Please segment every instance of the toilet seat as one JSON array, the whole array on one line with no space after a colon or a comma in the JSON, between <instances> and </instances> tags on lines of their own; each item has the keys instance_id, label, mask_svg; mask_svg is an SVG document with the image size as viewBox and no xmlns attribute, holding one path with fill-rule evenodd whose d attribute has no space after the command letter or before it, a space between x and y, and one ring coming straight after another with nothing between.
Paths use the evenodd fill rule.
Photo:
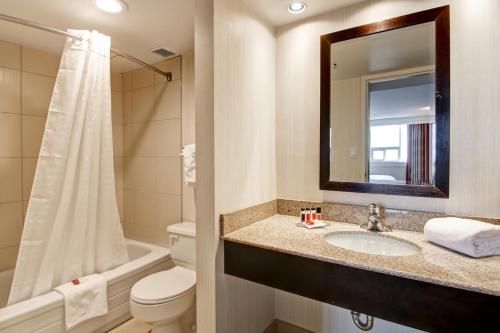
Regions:
<instances>
[{"instance_id":1,"label":"toilet seat","mask_svg":"<svg viewBox=\"0 0 500 333\"><path fill-rule=\"evenodd\" d=\"M196 281L196 274L194 271L178 266L174 267L174 268L149 275L136 283L131 290L131 300L140 304L151 305L169 302L180 298L187 294L194 292Z\"/></svg>"}]
</instances>

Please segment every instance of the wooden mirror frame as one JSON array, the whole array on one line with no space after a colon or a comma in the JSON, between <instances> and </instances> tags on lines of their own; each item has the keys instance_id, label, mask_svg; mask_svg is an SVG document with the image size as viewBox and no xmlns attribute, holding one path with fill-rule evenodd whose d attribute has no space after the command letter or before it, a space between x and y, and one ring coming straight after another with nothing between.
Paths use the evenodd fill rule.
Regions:
<instances>
[{"instance_id":1,"label":"wooden mirror frame","mask_svg":"<svg viewBox=\"0 0 500 333\"><path fill-rule=\"evenodd\" d=\"M449 11L449 6L443 6L415 13L332 33L321 36L321 60L320 120L320 190L355 192L425 197L447 198L449 194L449 163L450 141L450 44ZM436 60L435 69L436 80L435 84L436 90L435 110L436 128L436 136L435 185L425 186L401 184L380 184L330 181L330 151L331 105L330 101L331 87L331 44L338 42L434 21L435 25Z\"/></svg>"}]
</instances>

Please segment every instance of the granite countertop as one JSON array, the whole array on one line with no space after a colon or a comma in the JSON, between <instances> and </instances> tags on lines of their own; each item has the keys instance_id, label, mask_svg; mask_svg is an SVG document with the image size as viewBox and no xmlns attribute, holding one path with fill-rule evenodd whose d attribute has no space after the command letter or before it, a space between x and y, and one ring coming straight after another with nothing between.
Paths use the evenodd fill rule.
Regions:
<instances>
[{"instance_id":1,"label":"granite countertop","mask_svg":"<svg viewBox=\"0 0 500 333\"><path fill-rule=\"evenodd\" d=\"M423 233L397 230L383 234L409 241L420 247L421 253L415 255L402 257L374 255L351 251L329 244L323 239L324 235L333 232L347 231L366 232L357 225L335 222L330 222L329 227L318 229L308 229L297 227L298 217L281 215L275 215L224 235L222 238L226 240L290 254L353 267L412 279L431 283L500 296L500 256L476 259L448 250L425 241Z\"/></svg>"}]
</instances>

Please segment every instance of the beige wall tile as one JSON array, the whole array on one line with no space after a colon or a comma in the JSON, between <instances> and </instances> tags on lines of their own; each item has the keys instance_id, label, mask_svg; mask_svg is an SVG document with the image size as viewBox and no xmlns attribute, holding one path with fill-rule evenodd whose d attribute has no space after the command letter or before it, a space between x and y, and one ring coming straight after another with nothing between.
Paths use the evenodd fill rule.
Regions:
<instances>
[{"instance_id":1,"label":"beige wall tile","mask_svg":"<svg viewBox=\"0 0 500 333\"><path fill-rule=\"evenodd\" d=\"M172 194L181 195L181 161L180 157L167 157L165 158L155 158L155 162L156 166L155 173L156 178L155 185L155 192L166 194Z\"/></svg>"},{"instance_id":2,"label":"beige wall tile","mask_svg":"<svg viewBox=\"0 0 500 333\"><path fill-rule=\"evenodd\" d=\"M182 206L181 199L181 174L179 153L181 137L181 82L173 82L165 83L165 80L157 79L158 85L153 85L155 78L153 72L142 69L123 74L123 94L122 98L123 116L123 146L124 152L123 175L123 207L124 225L126 237L140 240L164 246L168 244L165 227L170 224L180 222ZM164 66L174 73L174 79L180 79L180 58L165 62Z\"/></svg>"},{"instance_id":3,"label":"beige wall tile","mask_svg":"<svg viewBox=\"0 0 500 333\"><path fill-rule=\"evenodd\" d=\"M196 142L195 141L195 109L194 86L194 52L190 52L182 55L182 113L182 146ZM182 182L182 217L183 221L196 221L196 211L194 197L194 190L192 186L187 186L183 180Z\"/></svg>"},{"instance_id":4,"label":"beige wall tile","mask_svg":"<svg viewBox=\"0 0 500 333\"><path fill-rule=\"evenodd\" d=\"M18 245L20 242L21 235L23 227L23 217L22 202L16 202L14 203L8 203L0 204L0 248L3 248Z\"/></svg>"},{"instance_id":5,"label":"beige wall tile","mask_svg":"<svg viewBox=\"0 0 500 333\"><path fill-rule=\"evenodd\" d=\"M123 157L123 125L114 125L112 126L113 136L113 155L117 157Z\"/></svg>"},{"instance_id":6,"label":"beige wall tile","mask_svg":"<svg viewBox=\"0 0 500 333\"><path fill-rule=\"evenodd\" d=\"M180 120L168 120L145 123L140 123L132 125L124 125L124 147L126 156L147 157L154 157L179 156L180 150ZM170 133L165 133L165 131L170 131Z\"/></svg>"},{"instance_id":7,"label":"beige wall tile","mask_svg":"<svg viewBox=\"0 0 500 333\"><path fill-rule=\"evenodd\" d=\"M134 176L136 172L133 170L137 167L134 166L136 158L132 157L125 157L124 160L124 189L127 190L133 190L135 186Z\"/></svg>"},{"instance_id":8,"label":"beige wall tile","mask_svg":"<svg viewBox=\"0 0 500 333\"><path fill-rule=\"evenodd\" d=\"M18 45L6 42L0 41L0 67L6 67L19 70L21 67L21 47Z\"/></svg>"},{"instance_id":9,"label":"beige wall tile","mask_svg":"<svg viewBox=\"0 0 500 333\"><path fill-rule=\"evenodd\" d=\"M156 185L155 168L156 170L156 160L153 158L137 158L136 160L137 162L135 170L136 174L134 175L135 189L140 190L152 192L155 189Z\"/></svg>"},{"instance_id":10,"label":"beige wall tile","mask_svg":"<svg viewBox=\"0 0 500 333\"><path fill-rule=\"evenodd\" d=\"M125 234L126 238L142 241L165 247L168 247L168 234L166 230L162 230L157 228L125 222L124 224L125 228Z\"/></svg>"},{"instance_id":11,"label":"beige wall tile","mask_svg":"<svg viewBox=\"0 0 500 333\"><path fill-rule=\"evenodd\" d=\"M132 92L130 91L124 91L122 94L122 98L123 118L123 122L124 124L128 124L133 123L132 102Z\"/></svg>"},{"instance_id":12,"label":"beige wall tile","mask_svg":"<svg viewBox=\"0 0 500 333\"><path fill-rule=\"evenodd\" d=\"M17 114L0 113L0 157L21 157L21 116Z\"/></svg>"},{"instance_id":13,"label":"beige wall tile","mask_svg":"<svg viewBox=\"0 0 500 333\"><path fill-rule=\"evenodd\" d=\"M112 116L112 123L115 124L123 124L123 97L122 92L112 92L111 94Z\"/></svg>"},{"instance_id":14,"label":"beige wall tile","mask_svg":"<svg viewBox=\"0 0 500 333\"><path fill-rule=\"evenodd\" d=\"M115 92L121 92L123 89L123 81L122 74L120 73L111 73L111 90Z\"/></svg>"},{"instance_id":15,"label":"beige wall tile","mask_svg":"<svg viewBox=\"0 0 500 333\"><path fill-rule=\"evenodd\" d=\"M59 69L59 65L60 57L56 55L45 52L27 47L22 47L22 71L43 75L50 76L55 78Z\"/></svg>"},{"instance_id":16,"label":"beige wall tile","mask_svg":"<svg viewBox=\"0 0 500 333\"><path fill-rule=\"evenodd\" d=\"M122 190L118 190L117 192L116 190L116 195L118 210L119 210L120 220L122 223L124 220L124 213L123 209L124 191Z\"/></svg>"},{"instance_id":17,"label":"beige wall tile","mask_svg":"<svg viewBox=\"0 0 500 333\"><path fill-rule=\"evenodd\" d=\"M154 156L162 157L171 156L175 157L179 155L181 147L181 123L179 118L175 120L171 120L157 121L152 123L152 129L154 133L154 137L155 147Z\"/></svg>"},{"instance_id":18,"label":"beige wall tile","mask_svg":"<svg viewBox=\"0 0 500 333\"><path fill-rule=\"evenodd\" d=\"M23 200L29 200L34 179L37 163L38 159L36 158L23 158L22 161L22 171L23 179L22 177L23 189Z\"/></svg>"},{"instance_id":19,"label":"beige wall tile","mask_svg":"<svg viewBox=\"0 0 500 333\"><path fill-rule=\"evenodd\" d=\"M195 107L194 74L194 51L182 55L182 80L181 84L182 114L182 145L190 144L195 142Z\"/></svg>"},{"instance_id":20,"label":"beige wall tile","mask_svg":"<svg viewBox=\"0 0 500 333\"><path fill-rule=\"evenodd\" d=\"M116 189L117 190L123 190L124 188L124 158L122 157L116 157L115 156L114 161L115 185Z\"/></svg>"},{"instance_id":21,"label":"beige wall tile","mask_svg":"<svg viewBox=\"0 0 500 333\"><path fill-rule=\"evenodd\" d=\"M172 74L172 80L180 80L181 78L181 58L182 57L178 56L173 58L164 60L164 61L155 64L155 67L165 72L171 72ZM159 74L155 73L154 72L155 78L155 83L162 83L167 82L165 77Z\"/></svg>"},{"instance_id":22,"label":"beige wall tile","mask_svg":"<svg viewBox=\"0 0 500 333\"><path fill-rule=\"evenodd\" d=\"M133 207L134 203L134 192L131 190L124 190L123 193L123 205L124 221L129 223L133 223L135 221L133 213L134 213Z\"/></svg>"},{"instance_id":23,"label":"beige wall tile","mask_svg":"<svg viewBox=\"0 0 500 333\"><path fill-rule=\"evenodd\" d=\"M136 148L137 143L135 139L135 125L131 124L128 124L123 126L123 141L124 156L131 156L133 155Z\"/></svg>"},{"instance_id":24,"label":"beige wall tile","mask_svg":"<svg viewBox=\"0 0 500 333\"><path fill-rule=\"evenodd\" d=\"M154 84L154 72L148 69L145 68L142 68L132 71L132 89L136 89L145 87L150 86Z\"/></svg>"},{"instance_id":25,"label":"beige wall tile","mask_svg":"<svg viewBox=\"0 0 500 333\"><path fill-rule=\"evenodd\" d=\"M39 153L45 125L46 117L30 116L26 116L22 115L22 157L38 157Z\"/></svg>"},{"instance_id":26,"label":"beige wall tile","mask_svg":"<svg viewBox=\"0 0 500 333\"><path fill-rule=\"evenodd\" d=\"M132 72L127 72L122 74L122 87L123 91L128 91L132 90Z\"/></svg>"},{"instance_id":27,"label":"beige wall tile","mask_svg":"<svg viewBox=\"0 0 500 333\"><path fill-rule=\"evenodd\" d=\"M181 222L182 209L181 208L181 195L175 195L154 193L152 196L152 221L155 226L165 230L168 225L170 225Z\"/></svg>"},{"instance_id":28,"label":"beige wall tile","mask_svg":"<svg viewBox=\"0 0 500 333\"><path fill-rule=\"evenodd\" d=\"M155 85L154 120L160 120L177 118L181 118L181 112L182 108L181 104L182 100L181 89L181 80Z\"/></svg>"},{"instance_id":29,"label":"beige wall tile","mask_svg":"<svg viewBox=\"0 0 500 333\"><path fill-rule=\"evenodd\" d=\"M48 110L52 96L55 82L55 79L50 77L22 72L22 113L28 115L47 116Z\"/></svg>"},{"instance_id":30,"label":"beige wall tile","mask_svg":"<svg viewBox=\"0 0 500 333\"><path fill-rule=\"evenodd\" d=\"M156 144L155 129L154 122L147 122L143 123L134 124L133 128L134 132L133 152L136 156L145 157L150 157L157 156L156 152L157 142Z\"/></svg>"},{"instance_id":31,"label":"beige wall tile","mask_svg":"<svg viewBox=\"0 0 500 333\"><path fill-rule=\"evenodd\" d=\"M194 187L188 185L184 182L182 182L182 199L183 197L182 206L182 221L188 221L195 222L197 221L196 217L196 213L195 196Z\"/></svg>"},{"instance_id":32,"label":"beige wall tile","mask_svg":"<svg viewBox=\"0 0 500 333\"><path fill-rule=\"evenodd\" d=\"M17 258L18 251L19 247L17 246L12 246L14 247L9 247L0 249L0 271L2 271L10 269L14 267L15 267Z\"/></svg>"},{"instance_id":33,"label":"beige wall tile","mask_svg":"<svg viewBox=\"0 0 500 333\"><path fill-rule=\"evenodd\" d=\"M154 227L155 225L153 221L153 199L154 193L146 191L133 191L133 222L140 225Z\"/></svg>"},{"instance_id":34,"label":"beige wall tile","mask_svg":"<svg viewBox=\"0 0 500 333\"><path fill-rule=\"evenodd\" d=\"M132 118L134 123L150 121L154 119L154 87L152 86L143 88L132 90Z\"/></svg>"},{"instance_id":35,"label":"beige wall tile","mask_svg":"<svg viewBox=\"0 0 500 333\"><path fill-rule=\"evenodd\" d=\"M22 166L21 158L0 158L0 203L11 202L16 202L21 201L22 197Z\"/></svg>"},{"instance_id":36,"label":"beige wall tile","mask_svg":"<svg viewBox=\"0 0 500 333\"><path fill-rule=\"evenodd\" d=\"M136 157L132 158L127 158L125 162L125 189L130 190L134 190L153 191L156 187L156 179L155 175L156 165L156 160L153 158L147 158Z\"/></svg>"},{"instance_id":37,"label":"beige wall tile","mask_svg":"<svg viewBox=\"0 0 500 333\"><path fill-rule=\"evenodd\" d=\"M21 71L5 68L0 68L0 112L17 113L21 112Z\"/></svg>"},{"instance_id":38,"label":"beige wall tile","mask_svg":"<svg viewBox=\"0 0 500 333\"><path fill-rule=\"evenodd\" d=\"M26 217L26 213L28 208L29 201L23 201L23 221Z\"/></svg>"},{"instance_id":39,"label":"beige wall tile","mask_svg":"<svg viewBox=\"0 0 500 333\"><path fill-rule=\"evenodd\" d=\"M133 191L133 223L141 225L160 228L164 231L167 226L181 221L181 197L178 195L173 195L157 193L145 191Z\"/></svg>"}]
</instances>

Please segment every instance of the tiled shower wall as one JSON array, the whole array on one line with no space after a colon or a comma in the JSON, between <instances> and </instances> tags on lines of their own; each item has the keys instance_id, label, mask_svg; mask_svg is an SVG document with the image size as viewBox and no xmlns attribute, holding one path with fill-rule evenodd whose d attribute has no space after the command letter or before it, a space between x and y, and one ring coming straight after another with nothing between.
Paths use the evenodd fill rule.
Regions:
<instances>
[{"instance_id":1,"label":"tiled shower wall","mask_svg":"<svg viewBox=\"0 0 500 333\"><path fill-rule=\"evenodd\" d=\"M167 83L166 78L147 69L139 69L123 74L122 88L123 102L124 201L124 224L126 237L168 247L167 234L165 230L168 225L180 222L182 213L181 162L180 156L181 144L181 116L182 102L181 57L174 57L154 65L165 71L172 72L172 81Z\"/></svg>"},{"instance_id":2,"label":"tiled shower wall","mask_svg":"<svg viewBox=\"0 0 500 333\"><path fill-rule=\"evenodd\" d=\"M0 271L14 268L23 226L23 219L29 198L48 109L59 64L58 56L21 46L0 41Z\"/></svg>"},{"instance_id":3,"label":"tiled shower wall","mask_svg":"<svg viewBox=\"0 0 500 333\"><path fill-rule=\"evenodd\" d=\"M181 57L158 63L158 67L173 73L173 82L167 82L161 77L148 70L142 69L123 74L115 73L111 74L113 141L117 199L121 220L127 237L163 245L168 244L165 230L166 226L181 221L181 163L179 154L181 137ZM59 65L59 56L17 45L0 41L0 271L14 268L23 226L24 217L30 194L49 105ZM185 126L187 135L194 129L194 121L187 120ZM191 143L188 136L185 143ZM123 209L126 201L128 209Z\"/></svg>"}]
</instances>

